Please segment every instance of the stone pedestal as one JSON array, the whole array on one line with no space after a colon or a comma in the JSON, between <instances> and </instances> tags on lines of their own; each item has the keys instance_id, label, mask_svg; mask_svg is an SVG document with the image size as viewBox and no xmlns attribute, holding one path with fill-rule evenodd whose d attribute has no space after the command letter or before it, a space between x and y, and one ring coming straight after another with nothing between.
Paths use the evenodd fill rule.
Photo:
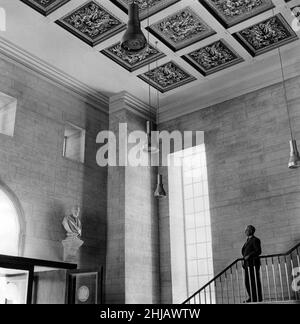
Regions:
<instances>
[{"instance_id":1,"label":"stone pedestal","mask_svg":"<svg viewBox=\"0 0 300 324\"><path fill-rule=\"evenodd\" d=\"M78 254L79 248L83 245L84 241L81 240L77 237L67 237L66 239L62 241L63 249L63 260L66 262L74 263L78 263Z\"/></svg>"}]
</instances>

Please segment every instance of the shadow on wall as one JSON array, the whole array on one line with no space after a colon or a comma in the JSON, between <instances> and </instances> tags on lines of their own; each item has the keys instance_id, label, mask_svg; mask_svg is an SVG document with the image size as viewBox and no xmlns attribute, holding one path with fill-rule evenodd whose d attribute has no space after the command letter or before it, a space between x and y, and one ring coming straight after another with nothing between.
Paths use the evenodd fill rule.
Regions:
<instances>
[{"instance_id":1,"label":"shadow on wall","mask_svg":"<svg viewBox=\"0 0 300 324\"><path fill-rule=\"evenodd\" d=\"M106 257L106 251L107 197L107 167L101 167L97 165L96 160L97 149L96 140L97 135L101 128L105 128L103 123L96 123L92 119L94 118L92 112L87 112L84 130L86 130L85 145L85 160L82 166L81 191L80 200L78 203L81 207L82 236L81 239L85 242L80 249L79 256L79 267L85 269L96 271L100 271L101 267L105 267Z\"/></svg>"},{"instance_id":2,"label":"shadow on wall","mask_svg":"<svg viewBox=\"0 0 300 324\"><path fill-rule=\"evenodd\" d=\"M54 199L48 209L46 215L46 219L47 219L49 223L49 228L51 228L50 225L51 226L50 222L53 224L58 224L57 227L57 233L56 231L57 237L54 239L56 239L60 242L65 239L65 233L62 224L61 224L64 217L66 213L67 212L65 207L60 200L56 199ZM63 260L63 249L61 245L61 250L53 249L53 253L56 259L59 260Z\"/></svg>"}]
</instances>

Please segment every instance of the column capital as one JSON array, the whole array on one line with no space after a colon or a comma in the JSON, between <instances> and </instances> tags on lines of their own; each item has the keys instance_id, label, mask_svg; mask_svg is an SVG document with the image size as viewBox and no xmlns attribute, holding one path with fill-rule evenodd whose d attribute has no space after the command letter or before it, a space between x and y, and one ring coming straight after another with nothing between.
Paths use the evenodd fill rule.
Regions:
<instances>
[{"instance_id":1,"label":"column capital","mask_svg":"<svg viewBox=\"0 0 300 324\"><path fill-rule=\"evenodd\" d=\"M136 114L148 120L149 120L151 115L151 121L155 122L156 120L156 108L150 106L126 91L123 91L109 98L109 114L112 114L122 110L127 110Z\"/></svg>"}]
</instances>

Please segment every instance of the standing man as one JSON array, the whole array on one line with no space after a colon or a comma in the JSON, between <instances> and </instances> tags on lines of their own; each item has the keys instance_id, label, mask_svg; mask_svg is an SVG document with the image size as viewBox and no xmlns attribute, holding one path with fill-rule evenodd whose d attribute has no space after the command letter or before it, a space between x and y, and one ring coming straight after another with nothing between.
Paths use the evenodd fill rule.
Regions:
<instances>
[{"instance_id":1,"label":"standing man","mask_svg":"<svg viewBox=\"0 0 300 324\"><path fill-rule=\"evenodd\" d=\"M262 293L260 277L260 265L261 265L259 256L262 254L261 247L261 243L259 239L254 236L255 231L255 227L251 225L248 225L245 231L246 237L247 235L247 240L242 249L242 253L244 261L243 265L245 276L245 284L247 292L249 297L246 301L247 303L252 302L262 302Z\"/></svg>"}]
</instances>

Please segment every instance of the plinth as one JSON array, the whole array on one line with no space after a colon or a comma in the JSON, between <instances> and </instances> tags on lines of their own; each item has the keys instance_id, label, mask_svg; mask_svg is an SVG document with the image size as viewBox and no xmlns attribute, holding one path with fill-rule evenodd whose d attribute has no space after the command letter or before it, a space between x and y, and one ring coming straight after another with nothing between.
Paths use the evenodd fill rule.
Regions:
<instances>
[{"instance_id":1,"label":"plinth","mask_svg":"<svg viewBox=\"0 0 300 324\"><path fill-rule=\"evenodd\" d=\"M77 237L67 237L66 239L62 241L63 249L63 260L66 262L74 263L78 263L78 252L81 246L83 245L84 241L81 240Z\"/></svg>"}]
</instances>

